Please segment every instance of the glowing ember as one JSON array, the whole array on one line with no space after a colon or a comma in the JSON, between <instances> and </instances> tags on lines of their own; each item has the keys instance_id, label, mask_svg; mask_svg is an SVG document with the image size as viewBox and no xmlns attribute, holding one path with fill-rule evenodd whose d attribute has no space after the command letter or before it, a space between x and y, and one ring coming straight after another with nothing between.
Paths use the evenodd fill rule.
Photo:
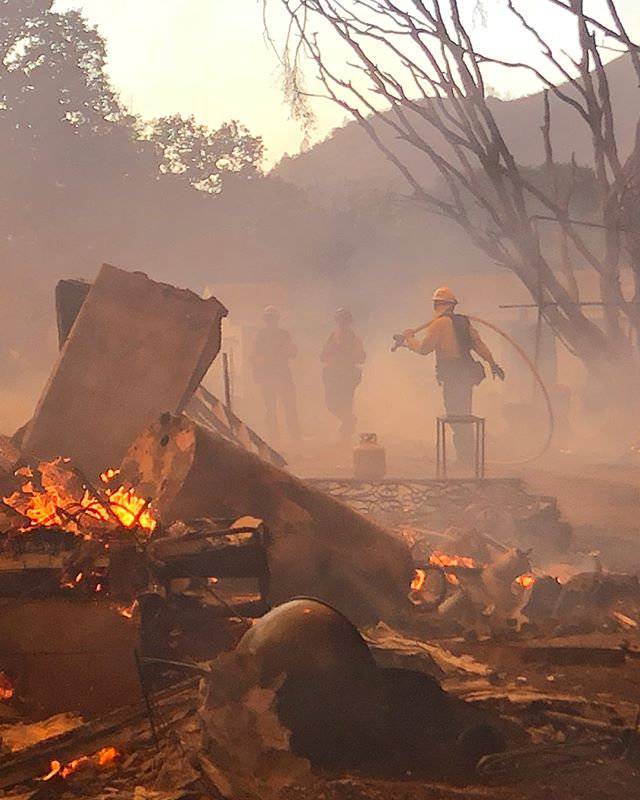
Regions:
<instances>
[{"instance_id":1,"label":"glowing ember","mask_svg":"<svg viewBox=\"0 0 640 800\"><path fill-rule=\"evenodd\" d=\"M429 563L434 566L448 568L458 567L471 569L477 567L477 565L473 558L464 556L453 555L453 556L435 551L431 554Z\"/></svg>"},{"instance_id":2,"label":"glowing ember","mask_svg":"<svg viewBox=\"0 0 640 800\"><path fill-rule=\"evenodd\" d=\"M4 672L0 671L0 701L6 701L12 699L14 695L14 688L12 683L8 676Z\"/></svg>"},{"instance_id":3,"label":"glowing ember","mask_svg":"<svg viewBox=\"0 0 640 800\"><path fill-rule=\"evenodd\" d=\"M109 468L103 472L100 476L101 481L104 483L108 483L115 477L120 474L120 470Z\"/></svg>"},{"instance_id":4,"label":"glowing ember","mask_svg":"<svg viewBox=\"0 0 640 800\"><path fill-rule=\"evenodd\" d=\"M97 526L123 527L127 529L140 529L149 534L156 528L157 522L147 500L137 495L133 489L122 486L114 490L104 488L104 493L99 493L85 486L66 460L59 458L54 461L41 463L38 468L41 488L37 488L32 471L19 470L16 474L26 479L21 489L9 497L4 497L4 502L29 520L29 524L23 530L39 527L58 527L75 534L85 535ZM110 469L101 474L102 481L109 481L118 474L117 470Z\"/></svg>"},{"instance_id":5,"label":"glowing ember","mask_svg":"<svg viewBox=\"0 0 640 800\"><path fill-rule=\"evenodd\" d=\"M425 570L421 569L416 569L414 572L414 576L410 586L412 591L420 592L423 588L426 582L427 574Z\"/></svg>"},{"instance_id":6,"label":"glowing ember","mask_svg":"<svg viewBox=\"0 0 640 800\"><path fill-rule=\"evenodd\" d=\"M41 781L48 781L60 773L62 766L59 761L53 760L50 765L50 771L46 775L42 777Z\"/></svg>"},{"instance_id":7,"label":"glowing ember","mask_svg":"<svg viewBox=\"0 0 640 800\"><path fill-rule=\"evenodd\" d=\"M471 569L476 568L477 564L472 557L445 554L435 550L430 556L429 561L429 565L440 569L444 572L445 579L451 584L456 586L460 584L460 580L452 570L456 568ZM424 590L428 575L427 570L416 568L414 574L410 589L415 592L420 592Z\"/></svg>"},{"instance_id":8,"label":"glowing ember","mask_svg":"<svg viewBox=\"0 0 640 800\"><path fill-rule=\"evenodd\" d=\"M101 749L96 753L91 756L83 756L70 762L64 766L57 760L51 761L50 772L41 779L44 781L48 781L58 775L64 779L75 773L80 769L90 765L100 768L111 766L119 757L121 753L114 747L110 746Z\"/></svg>"},{"instance_id":9,"label":"glowing ember","mask_svg":"<svg viewBox=\"0 0 640 800\"><path fill-rule=\"evenodd\" d=\"M521 586L525 589L531 588L534 584L536 579L531 573L526 573L519 576L515 579L515 583Z\"/></svg>"},{"instance_id":10,"label":"glowing ember","mask_svg":"<svg viewBox=\"0 0 640 800\"><path fill-rule=\"evenodd\" d=\"M138 601L134 600L130 606L124 607L118 607L118 611L121 616L127 619L132 619L135 611L136 611L138 605Z\"/></svg>"},{"instance_id":11,"label":"glowing ember","mask_svg":"<svg viewBox=\"0 0 640 800\"><path fill-rule=\"evenodd\" d=\"M102 767L110 764L116 760L120 755L118 750L114 746L110 746L101 749L93 758L97 759L98 766Z\"/></svg>"}]
</instances>

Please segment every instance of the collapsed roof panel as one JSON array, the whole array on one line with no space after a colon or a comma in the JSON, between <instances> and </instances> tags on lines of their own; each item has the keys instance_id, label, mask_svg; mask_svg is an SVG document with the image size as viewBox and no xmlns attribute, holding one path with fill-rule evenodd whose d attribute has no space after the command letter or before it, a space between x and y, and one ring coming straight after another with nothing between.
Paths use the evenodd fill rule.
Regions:
<instances>
[{"instance_id":1,"label":"collapsed roof panel","mask_svg":"<svg viewBox=\"0 0 640 800\"><path fill-rule=\"evenodd\" d=\"M186 406L220 348L222 319L228 312L216 298L204 300L193 292L153 281L142 273L125 271L105 263L88 294L71 329L24 439L24 450L45 458L65 455L92 477L106 467L119 463L132 439L157 416L165 411L180 412Z\"/></svg>"}]
</instances>

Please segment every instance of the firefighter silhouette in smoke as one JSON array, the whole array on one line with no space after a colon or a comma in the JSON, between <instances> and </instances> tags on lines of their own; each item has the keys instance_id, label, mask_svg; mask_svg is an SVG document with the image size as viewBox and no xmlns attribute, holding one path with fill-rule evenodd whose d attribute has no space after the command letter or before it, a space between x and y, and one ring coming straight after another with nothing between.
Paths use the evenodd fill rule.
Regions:
<instances>
[{"instance_id":1,"label":"firefighter silhouette in smoke","mask_svg":"<svg viewBox=\"0 0 640 800\"><path fill-rule=\"evenodd\" d=\"M355 431L356 419L353 408L355 391L362 378L362 365L365 361L366 355L362 342L353 329L353 318L351 312L345 309L339 309L335 316L336 328L330 335L323 348L321 359L324 365L323 373L326 407L340 422L340 435L343 440L350 438Z\"/></svg>"},{"instance_id":2,"label":"firefighter silhouette in smoke","mask_svg":"<svg viewBox=\"0 0 640 800\"><path fill-rule=\"evenodd\" d=\"M267 306L263 313L263 327L258 330L254 341L251 360L254 379L261 389L266 413L266 424L269 435L275 439L279 434L278 413L280 407L283 411L289 436L294 440L299 439L300 433L297 406L296 389L291 370L291 361L297 356L297 348L289 332L280 327L280 314L274 306Z\"/></svg>"},{"instance_id":3,"label":"firefighter silhouette in smoke","mask_svg":"<svg viewBox=\"0 0 640 800\"><path fill-rule=\"evenodd\" d=\"M494 378L505 379L504 370L497 364L491 352L466 316L454 313L458 300L449 287L439 287L433 296L434 317L426 328L424 338L419 342L413 329L407 330L402 335L403 344L420 355L436 354L436 376L443 390L444 405L447 416L467 416L472 414L473 389L486 378L484 365L473 357L473 352L487 363ZM466 466L473 461L473 433L470 425L453 425L455 450L459 461Z\"/></svg>"}]
</instances>

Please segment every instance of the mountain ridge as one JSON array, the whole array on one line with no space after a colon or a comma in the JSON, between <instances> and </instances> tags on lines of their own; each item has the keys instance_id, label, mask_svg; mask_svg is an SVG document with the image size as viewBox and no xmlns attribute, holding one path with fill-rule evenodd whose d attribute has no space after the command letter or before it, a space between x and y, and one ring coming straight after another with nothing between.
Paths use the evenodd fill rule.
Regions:
<instances>
[{"instance_id":1,"label":"mountain ridge","mask_svg":"<svg viewBox=\"0 0 640 800\"><path fill-rule=\"evenodd\" d=\"M406 191L407 185L397 169L376 147L356 121L351 121L305 152L282 160L270 172L302 189L330 197L340 193L346 184L372 185L392 191ZM533 166L544 162L544 147L542 134L532 135L532 130L539 129L543 118L543 91L510 100L490 98L489 104L517 161L524 166ZM629 55L624 55L607 63L606 68L610 87L620 151L624 159L633 145L640 108L638 82ZM579 164L588 165L592 164L591 137L587 124L580 122L576 111L550 92L552 135L555 155L558 162L569 162L574 153ZM420 180L432 187L438 174L427 155L409 151L409 145L395 142L387 135L386 140L407 162ZM374 125L380 133L387 126L373 118ZM436 133L428 138L434 144L440 139ZM575 90L564 84L568 93Z\"/></svg>"}]
</instances>

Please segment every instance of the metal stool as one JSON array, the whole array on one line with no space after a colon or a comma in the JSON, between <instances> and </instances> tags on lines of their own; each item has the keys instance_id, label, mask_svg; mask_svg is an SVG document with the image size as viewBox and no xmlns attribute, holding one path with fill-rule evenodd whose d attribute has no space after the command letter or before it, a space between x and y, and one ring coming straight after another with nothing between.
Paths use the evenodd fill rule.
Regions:
<instances>
[{"instance_id":1,"label":"metal stool","mask_svg":"<svg viewBox=\"0 0 640 800\"><path fill-rule=\"evenodd\" d=\"M450 415L437 418L437 478L447 478L447 456L446 425L465 424L474 425L475 441L475 447L474 466L476 479L483 479L485 475L485 444L486 438L485 419L472 415Z\"/></svg>"}]
</instances>

